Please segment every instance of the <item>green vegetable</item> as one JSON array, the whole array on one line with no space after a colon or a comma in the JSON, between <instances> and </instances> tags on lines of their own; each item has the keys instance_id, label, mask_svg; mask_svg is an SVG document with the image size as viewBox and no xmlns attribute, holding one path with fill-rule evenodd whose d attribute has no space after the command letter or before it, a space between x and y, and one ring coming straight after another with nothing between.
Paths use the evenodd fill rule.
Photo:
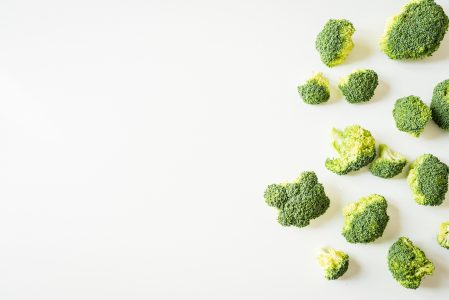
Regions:
<instances>
[{"instance_id":1,"label":"green vegetable","mask_svg":"<svg viewBox=\"0 0 449 300\"><path fill-rule=\"evenodd\" d=\"M382 51L392 59L402 60L407 59L415 60L424 58L432 55L439 47L448 28L449 20L447 16L440 5L436 4L433 0L413 0L402 8L401 12L395 16L387 23L384 35L380 43Z\"/></svg>"},{"instance_id":2,"label":"green vegetable","mask_svg":"<svg viewBox=\"0 0 449 300\"><path fill-rule=\"evenodd\" d=\"M447 249L449 249L449 221L445 222L444 222L440 225L439 232L437 239L438 243L443 247Z\"/></svg>"},{"instance_id":3,"label":"green vegetable","mask_svg":"<svg viewBox=\"0 0 449 300\"><path fill-rule=\"evenodd\" d=\"M414 289L419 287L422 279L424 276L432 274L434 270L434 266L432 262L428 260L423 251L417 247L406 237L400 237L390 248L388 254L388 266L394 278L403 286L407 288Z\"/></svg>"},{"instance_id":4,"label":"green vegetable","mask_svg":"<svg viewBox=\"0 0 449 300\"><path fill-rule=\"evenodd\" d=\"M327 78L324 77L322 73L316 73L313 77L307 80L305 84L298 86L298 91L304 102L308 104L318 104L323 103L329 100L330 96L329 82Z\"/></svg>"},{"instance_id":5,"label":"green vegetable","mask_svg":"<svg viewBox=\"0 0 449 300\"><path fill-rule=\"evenodd\" d=\"M429 107L418 97L414 96L409 96L398 99L395 104L393 111L393 116L395 120L397 128L401 131L406 132L410 134L415 137L419 137L422 132L423 132L424 128L431 118L431 111Z\"/></svg>"},{"instance_id":6,"label":"green vegetable","mask_svg":"<svg viewBox=\"0 0 449 300\"><path fill-rule=\"evenodd\" d=\"M325 163L327 169L337 174L342 175L349 173L349 172L358 170L372 162L376 156L375 141L370 132L358 125L353 125L345 128L344 131L340 131L334 128L332 131L332 144L334 149L339 153L339 157L335 158L328 158Z\"/></svg>"},{"instance_id":7,"label":"green vegetable","mask_svg":"<svg viewBox=\"0 0 449 300\"><path fill-rule=\"evenodd\" d=\"M432 112L432 118L439 127L445 130L449 131L449 79L441 82L434 88L433 95L430 107Z\"/></svg>"},{"instance_id":8,"label":"green vegetable","mask_svg":"<svg viewBox=\"0 0 449 300\"><path fill-rule=\"evenodd\" d=\"M281 225L288 226L304 227L310 224L310 220L317 218L326 212L330 204L330 200L326 195L322 184L319 183L316 175L313 171L302 172L298 179L291 183L279 184L272 184L268 186L264 193L265 201L269 206L276 207L279 211L278 220Z\"/></svg>"},{"instance_id":9,"label":"green vegetable","mask_svg":"<svg viewBox=\"0 0 449 300\"><path fill-rule=\"evenodd\" d=\"M393 177L401 173L407 162L406 158L397 152L395 152L386 145L382 143L379 147L379 157L371 164L369 168L372 174L379 177L388 179Z\"/></svg>"},{"instance_id":10,"label":"green vegetable","mask_svg":"<svg viewBox=\"0 0 449 300\"><path fill-rule=\"evenodd\" d=\"M329 280L333 280L337 279L343 275L347 271L349 264L349 256L342 251L337 250L330 248L322 248L318 257L317 258L320 265L324 270L324 274L325 278Z\"/></svg>"},{"instance_id":11,"label":"green vegetable","mask_svg":"<svg viewBox=\"0 0 449 300\"><path fill-rule=\"evenodd\" d=\"M373 97L375 90L378 85L378 76L376 72L372 70L366 69L361 69L355 71L348 75L342 78L340 81L339 87L346 100L350 103L359 103L369 101Z\"/></svg>"},{"instance_id":12,"label":"green vegetable","mask_svg":"<svg viewBox=\"0 0 449 300\"><path fill-rule=\"evenodd\" d=\"M320 54L322 62L329 67L332 67L343 63L353 48L354 46L352 39L355 29L352 23L343 19L330 19L324 26L324 27L317 37L315 45L317 50Z\"/></svg>"},{"instance_id":13,"label":"green vegetable","mask_svg":"<svg viewBox=\"0 0 449 300\"><path fill-rule=\"evenodd\" d=\"M448 190L448 181L449 169L447 165L442 162L436 157L430 154L424 154L417 158L411 165L409 174L407 178L407 181L412 191L413 196L416 202L421 205L436 206L441 205L445 198L445 195Z\"/></svg>"},{"instance_id":14,"label":"green vegetable","mask_svg":"<svg viewBox=\"0 0 449 300\"><path fill-rule=\"evenodd\" d=\"M382 236L387 224L389 220L389 216L387 214L387 203L384 197L380 195L375 194L362 198L357 202L351 203L345 207L343 211L344 223L342 234L349 243L368 243L373 241Z\"/></svg>"}]
</instances>

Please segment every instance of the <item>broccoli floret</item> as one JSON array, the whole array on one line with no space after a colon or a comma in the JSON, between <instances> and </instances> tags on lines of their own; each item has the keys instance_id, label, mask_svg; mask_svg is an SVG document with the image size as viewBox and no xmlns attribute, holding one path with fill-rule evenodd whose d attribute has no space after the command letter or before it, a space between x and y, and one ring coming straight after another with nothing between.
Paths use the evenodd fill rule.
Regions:
<instances>
[{"instance_id":1,"label":"broccoli floret","mask_svg":"<svg viewBox=\"0 0 449 300\"><path fill-rule=\"evenodd\" d=\"M375 90L378 85L378 76L376 72L372 70L366 69L361 69L355 71L341 79L339 84L339 88L347 101L350 103L359 103L369 101L373 97Z\"/></svg>"},{"instance_id":2,"label":"broccoli floret","mask_svg":"<svg viewBox=\"0 0 449 300\"><path fill-rule=\"evenodd\" d=\"M449 79L441 82L434 88L433 95L430 107L432 112L432 118L439 127L445 130L449 131Z\"/></svg>"},{"instance_id":3,"label":"broccoli floret","mask_svg":"<svg viewBox=\"0 0 449 300\"><path fill-rule=\"evenodd\" d=\"M320 54L322 62L329 67L332 67L343 63L346 58L354 47L354 44L352 40L352 36L355 31L353 24L347 20L343 19L330 19L324 26L324 27L317 37L315 45L317 50Z\"/></svg>"},{"instance_id":4,"label":"broccoli floret","mask_svg":"<svg viewBox=\"0 0 449 300\"><path fill-rule=\"evenodd\" d=\"M433 0L413 0L402 8L401 12L395 16L387 23L384 35L381 40L381 50L392 59L402 60L407 59L418 60L430 56L438 49L448 28L449 20L447 16L440 5L436 4Z\"/></svg>"},{"instance_id":5,"label":"broccoli floret","mask_svg":"<svg viewBox=\"0 0 449 300\"><path fill-rule=\"evenodd\" d=\"M417 158L410 166L410 171L407 178L407 181L412 191L413 196L416 202L421 205L436 206L441 205L444 200L446 192L448 191L448 181L449 169L447 165L442 162L436 157L430 154L424 154Z\"/></svg>"},{"instance_id":6,"label":"broccoli floret","mask_svg":"<svg viewBox=\"0 0 449 300\"><path fill-rule=\"evenodd\" d=\"M419 287L422 279L424 276L432 274L434 270L434 266L432 262L428 260L423 251L417 247L406 237L400 237L390 248L388 254L388 266L394 278L403 286L407 288L414 289Z\"/></svg>"},{"instance_id":7,"label":"broccoli floret","mask_svg":"<svg viewBox=\"0 0 449 300\"><path fill-rule=\"evenodd\" d=\"M440 224L439 231L437 238L438 243L443 247L447 249L449 249L449 221L448 221Z\"/></svg>"},{"instance_id":8,"label":"broccoli floret","mask_svg":"<svg viewBox=\"0 0 449 300\"><path fill-rule=\"evenodd\" d=\"M349 264L349 256L342 251L337 250L330 248L322 248L317 258L320 265L324 270L324 274L325 278L329 280L333 280L337 279L343 275L347 271Z\"/></svg>"},{"instance_id":9,"label":"broccoli floret","mask_svg":"<svg viewBox=\"0 0 449 300\"><path fill-rule=\"evenodd\" d=\"M270 206L275 207L279 210L278 220L281 225L288 226L304 227L310 224L310 220L317 218L326 212L330 204L330 200L326 195L323 185L319 183L316 174L311 171L301 173L298 179L291 183L279 184L272 184L268 186L264 193L265 202Z\"/></svg>"},{"instance_id":10,"label":"broccoli floret","mask_svg":"<svg viewBox=\"0 0 449 300\"><path fill-rule=\"evenodd\" d=\"M368 243L373 241L382 236L387 224L389 220L389 216L387 214L387 203L384 197L380 195L375 194L362 198L357 202L351 203L343 209L344 223L342 234L349 243Z\"/></svg>"},{"instance_id":11,"label":"broccoli floret","mask_svg":"<svg viewBox=\"0 0 449 300\"><path fill-rule=\"evenodd\" d=\"M388 146L384 144L379 144L379 157L373 161L369 168L372 174L379 177L388 179L393 177L401 173L407 162L406 158L400 154L391 150Z\"/></svg>"},{"instance_id":12,"label":"broccoli floret","mask_svg":"<svg viewBox=\"0 0 449 300\"><path fill-rule=\"evenodd\" d=\"M410 134L415 137L419 137L422 132L423 132L424 128L431 118L431 111L429 107L418 97L414 96L409 96L398 99L395 103L393 111L393 116L396 123L396 127L401 131L406 132Z\"/></svg>"},{"instance_id":13,"label":"broccoli floret","mask_svg":"<svg viewBox=\"0 0 449 300\"><path fill-rule=\"evenodd\" d=\"M369 131L358 125L353 125L345 128L344 131L340 131L334 128L332 131L333 147L339 153L339 157L335 158L328 158L325 163L327 169L339 175L343 175L349 173L349 172L358 170L372 162L376 155L375 140Z\"/></svg>"},{"instance_id":14,"label":"broccoli floret","mask_svg":"<svg viewBox=\"0 0 449 300\"><path fill-rule=\"evenodd\" d=\"M323 103L329 100L330 96L329 82L327 78L324 77L322 73L316 73L313 77L307 80L305 84L298 86L298 91L301 97L305 103L310 104L318 104Z\"/></svg>"}]
</instances>

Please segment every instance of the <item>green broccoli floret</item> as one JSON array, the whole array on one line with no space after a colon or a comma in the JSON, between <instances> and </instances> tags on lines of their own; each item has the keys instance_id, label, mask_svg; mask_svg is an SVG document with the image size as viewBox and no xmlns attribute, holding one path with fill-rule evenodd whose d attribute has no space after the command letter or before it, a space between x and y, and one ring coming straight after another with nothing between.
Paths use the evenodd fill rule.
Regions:
<instances>
[{"instance_id":1,"label":"green broccoli floret","mask_svg":"<svg viewBox=\"0 0 449 300\"><path fill-rule=\"evenodd\" d=\"M421 205L436 206L441 205L445 198L445 195L448 190L448 181L449 169L447 165L442 162L436 157L430 154L424 154L417 158L410 166L410 171L407 178L407 181L412 191L413 196L416 202Z\"/></svg>"},{"instance_id":2,"label":"green broccoli floret","mask_svg":"<svg viewBox=\"0 0 449 300\"><path fill-rule=\"evenodd\" d=\"M341 79L339 84L339 88L347 101L350 103L359 103L369 101L373 97L375 90L378 85L378 76L376 72L372 70L366 69L361 69L355 71Z\"/></svg>"},{"instance_id":3,"label":"green broccoli floret","mask_svg":"<svg viewBox=\"0 0 449 300\"><path fill-rule=\"evenodd\" d=\"M339 153L339 157L326 160L325 165L327 169L339 175L343 175L349 173L349 172L358 170L372 162L376 155L375 140L369 131L358 125L353 125L345 128L343 132L334 128L332 131L333 147Z\"/></svg>"},{"instance_id":4,"label":"green broccoli floret","mask_svg":"<svg viewBox=\"0 0 449 300\"><path fill-rule=\"evenodd\" d=\"M439 232L437 239L438 243L443 247L447 249L449 249L449 220L448 222L444 222L440 225Z\"/></svg>"},{"instance_id":5,"label":"green broccoli floret","mask_svg":"<svg viewBox=\"0 0 449 300\"><path fill-rule=\"evenodd\" d=\"M379 177L388 179L393 177L401 173L407 162L406 158L397 152L395 152L388 147L388 146L384 144L379 144L379 157L373 161L369 168L372 174Z\"/></svg>"},{"instance_id":6,"label":"green broccoli floret","mask_svg":"<svg viewBox=\"0 0 449 300\"><path fill-rule=\"evenodd\" d=\"M384 35L381 40L381 50L392 59L402 60L407 59L418 60L430 56L438 49L448 28L449 20L447 16L440 5L436 4L433 0L413 0L402 8L401 12L395 16L387 23Z\"/></svg>"},{"instance_id":7,"label":"green broccoli floret","mask_svg":"<svg viewBox=\"0 0 449 300\"><path fill-rule=\"evenodd\" d=\"M434 270L434 266L432 262L428 260L423 251L417 247L406 237L400 237L390 248L388 254L388 266L394 278L403 286L407 288L414 289L419 287L422 279L424 276L432 274Z\"/></svg>"},{"instance_id":8,"label":"green broccoli floret","mask_svg":"<svg viewBox=\"0 0 449 300\"><path fill-rule=\"evenodd\" d=\"M301 173L298 179L291 183L279 184L272 184L268 186L264 193L264 197L268 205L274 207L278 208L279 212L278 219L279 223L284 226L289 226L304 227L310 224L310 220L317 218L326 212L330 204L330 200L326 195L322 184L319 183L316 174L311 171Z\"/></svg>"},{"instance_id":9,"label":"green broccoli floret","mask_svg":"<svg viewBox=\"0 0 449 300\"><path fill-rule=\"evenodd\" d=\"M445 130L449 131L449 79L441 82L434 88L433 95L430 107L432 112L432 118L439 127Z\"/></svg>"},{"instance_id":10,"label":"green broccoli floret","mask_svg":"<svg viewBox=\"0 0 449 300\"><path fill-rule=\"evenodd\" d=\"M409 96L398 99L395 103L393 111L393 116L396 123L396 127L401 131L406 132L410 134L415 137L419 137L422 132L423 132L424 128L431 118L431 111L429 107L418 97L414 96Z\"/></svg>"},{"instance_id":11,"label":"green broccoli floret","mask_svg":"<svg viewBox=\"0 0 449 300\"><path fill-rule=\"evenodd\" d=\"M368 243L373 241L382 236L387 224L389 220L389 216L387 214L387 203L384 197L380 195L375 194L361 198L359 201L349 204L343 209L344 223L342 234L349 243Z\"/></svg>"},{"instance_id":12,"label":"green broccoli floret","mask_svg":"<svg viewBox=\"0 0 449 300\"><path fill-rule=\"evenodd\" d=\"M320 265L324 270L324 274L325 278L329 280L333 280L337 279L343 275L347 271L349 264L349 256L342 251L337 250L330 248L322 248L317 258Z\"/></svg>"},{"instance_id":13,"label":"green broccoli floret","mask_svg":"<svg viewBox=\"0 0 449 300\"><path fill-rule=\"evenodd\" d=\"M310 104L318 104L323 103L329 100L330 96L329 82L327 78L324 77L322 73L316 73L313 77L307 80L305 84L298 86L298 91L301 97L305 103Z\"/></svg>"},{"instance_id":14,"label":"green broccoli floret","mask_svg":"<svg viewBox=\"0 0 449 300\"><path fill-rule=\"evenodd\" d=\"M315 45L317 50L320 54L322 62L329 67L332 67L343 63L355 45L352 40L352 36L355 31L353 24L347 20L343 19L330 19L324 26L321 32L318 34Z\"/></svg>"}]
</instances>

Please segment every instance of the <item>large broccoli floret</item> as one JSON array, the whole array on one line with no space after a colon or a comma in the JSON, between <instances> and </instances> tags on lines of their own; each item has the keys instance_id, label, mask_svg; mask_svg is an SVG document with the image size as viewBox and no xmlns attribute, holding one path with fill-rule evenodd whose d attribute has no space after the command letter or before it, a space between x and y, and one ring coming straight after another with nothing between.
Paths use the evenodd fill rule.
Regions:
<instances>
[{"instance_id":1,"label":"large broccoli floret","mask_svg":"<svg viewBox=\"0 0 449 300\"><path fill-rule=\"evenodd\" d=\"M449 130L449 79L441 82L434 88L433 95L430 107L432 112L432 118L439 127L445 130Z\"/></svg>"},{"instance_id":2,"label":"large broccoli floret","mask_svg":"<svg viewBox=\"0 0 449 300\"><path fill-rule=\"evenodd\" d=\"M395 16L387 23L384 35L381 41L381 50L392 59L396 59L400 60L409 59L415 60L424 58L432 55L439 47L448 28L449 20L441 6L437 4L432 0L413 0L402 8L401 12Z\"/></svg>"},{"instance_id":3,"label":"large broccoli floret","mask_svg":"<svg viewBox=\"0 0 449 300\"><path fill-rule=\"evenodd\" d=\"M315 46L320 55L322 62L329 67L332 67L343 63L346 58L354 47L354 44L352 40L352 36L355 31L353 24L347 20L341 19L330 19L324 26L324 27L317 37Z\"/></svg>"},{"instance_id":4,"label":"large broccoli floret","mask_svg":"<svg viewBox=\"0 0 449 300\"><path fill-rule=\"evenodd\" d=\"M326 195L322 184L319 183L316 175L313 171L302 172L297 180L291 183L281 184L272 184L268 186L264 193L266 203L270 206L278 208L279 212L278 219L279 223L284 226L289 226L304 227L310 224L310 220L317 218L326 212L330 204L330 200Z\"/></svg>"},{"instance_id":5,"label":"large broccoli floret","mask_svg":"<svg viewBox=\"0 0 449 300\"><path fill-rule=\"evenodd\" d=\"M444 222L440 225L439 232L437 239L438 243L443 247L447 249L449 249L449 220L448 222Z\"/></svg>"},{"instance_id":6,"label":"large broccoli floret","mask_svg":"<svg viewBox=\"0 0 449 300\"><path fill-rule=\"evenodd\" d=\"M298 86L298 91L301 97L305 103L310 104L318 104L323 103L329 100L330 96L329 82L327 78L324 77L322 73L316 73L313 77L307 80L305 84Z\"/></svg>"},{"instance_id":7,"label":"large broccoli floret","mask_svg":"<svg viewBox=\"0 0 449 300\"><path fill-rule=\"evenodd\" d=\"M349 256L342 251L337 250L330 248L322 248L317 258L320 265L324 270L324 274L325 278L329 280L333 280L337 279L343 275L347 271L349 264Z\"/></svg>"},{"instance_id":8,"label":"large broccoli floret","mask_svg":"<svg viewBox=\"0 0 449 300\"><path fill-rule=\"evenodd\" d=\"M397 128L401 131L406 132L410 134L415 137L419 137L422 132L423 132L424 128L431 118L431 111L429 107L418 97L414 96L409 96L398 99L395 103L393 111L393 116L396 123Z\"/></svg>"},{"instance_id":9,"label":"large broccoli floret","mask_svg":"<svg viewBox=\"0 0 449 300\"><path fill-rule=\"evenodd\" d=\"M370 132L358 125L353 125L345 128L344 131L340 131L334 128L332 131L333 145L334 149L339 153L339 157L326 160L325 165L327 169L337 174L342 175L349 173L349 172L358 170L372 162L376 156L375 141Z\"/></svg>"},{"instance_id":10,"label":"large broccoli floret","mask_svg":"<svg viewBox=\"0 0 449 300\"><path fill-rule=\"evenodd\" d=\"M388 146L384 144L379 144L379 157L373 161L369 168L372 174L379 177L388 179L393 177L401 173L407 162L406 158L397 152L395 152L388 147Z\"/></svg>"},{"instance_id":11,"label":"large broccoli floret","mask_svg":"<svg viewBox=\"0 0 449 300\"><path fill-rule=\"evenodd\" d=\"M448 181L449 169L447 165L442 162L436 157L430 154L424 154L417 158L410 166L410 171L407 178L407 181L412 191L413 196L416 202L421 205L436 206L441 205L445 198L445 195L448 190Z\"/></svg>"},{"instance_id":12,"label":"large broccoli floret","mask_svg":"<svg viewBox=\"0 0 449 300\"><path fill-rule=\"evenodd\" d=\"M387 203L384 197L380 195L375 194L362 198L357 202L351 203L343 209L344 223L342 234L349 243L368 243L373 241L382 236L387 224L389 220L389 216L387 214Z\"/></svg>"},{"instance_id":13,"label":"large broccoli floret","mask_svg":"<svg viewBox=\"0 0 449 300\"><path fill-rule=\"evenodd\" d=\"M406 237L400 237L390 248L388 254L388 266L394 278L403 286L407 288L415 289L419 287L422 279L424 276L432 274L434 270L434 266L432 262L428 260L423 251L417 247Z\"/></svg>"},{"instance_id":14,"label":"large broccoli floret","mask_svg":"<svg viewBox=\"0 0 449 300\"><path fill-rule=\"evenodd\" d=\"M359 103L369 101L373 97L375 90L378 85L378 76L376 72L372 70L366 69L361 69L355 71L348 75L344 77L340 80L339 87L346 100L350 103Z\"/></svg>"}]
</instances>

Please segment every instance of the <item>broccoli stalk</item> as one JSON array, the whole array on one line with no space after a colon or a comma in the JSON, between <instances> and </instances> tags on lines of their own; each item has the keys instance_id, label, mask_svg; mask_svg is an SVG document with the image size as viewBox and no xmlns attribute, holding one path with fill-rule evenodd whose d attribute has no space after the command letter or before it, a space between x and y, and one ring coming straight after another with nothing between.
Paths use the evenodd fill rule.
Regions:
<instances>
[{"instance_id":1,"label":"broccoli stalk","mask_svg":"<svg viewBox=\"0 0 449 300\"><path fill-rule=\"evenodd\" d=\"M382 143L379 147L379 157L373 161L369 168L372 174L379 177L388 179L393 177L401 173L407 162L406 158L397 152L395 152L386 145Z\"/></svg>"},{"instance_id":2,"label":"broccoli stalk","mask_svg":"<svg viewBox=\"0 0 449 300\"><path fill-rule=\"evenodd\" d=\"M398 99L395 103L393 111L393 116L396 123L396 127L401 131L406 132L410 134L415 137L419 137L423 131L426 124L430 121L431 117L431 111L429 107L418 97L414 96L409 96Z\"/></svg>"},{"instance_id":3,"label":"broccoli stalk","mask_svg":"<svg viewBox=\"0 0 449 300\"><path fill-rule=\"evenodd\" d=\"M443 247L447 249L449 249L449 221L447 222L442 222L444 223L440 224L439 233L437 239L438 243Z\"/></svg>"},{"instance_id":4,"label":"broccoli stalk","mask_svg":"<svg viewBox=\"0 0 449 300\"><path fill-rule=\"evenodd\" d=\"M378 76L376 72L372 70L366 69L361 69L355 71L341 79L339 84L339 88L347 101L354 104L357 103L367 102L373 97L375 90L378 85Z\"/></svg>"},{"instance_id":5,"label":"broccoli stalk","mask_svg":"<svg viewBox=\"0 0 449 300\"><path fill-rule=\"evenodd\" d=\"M322 73L316 73L313 77L307 80L305 84L298 86L298 92L305 103L310 104L320 104L328 101L330 97L329 83L328 79L324 77Z\"/></svg>"},{"instance_id":6,"label":"broccoli stalk","mask_svg":"<svg viewBox=\"0 0 449 300\"><path fill-rule=\"evenodd\" d=\"M449 131L449 79L441 82L434 88L433 95L430 107L432 112L432 118L437 125L441 128L445 130Z\"/></svg>"},{"instance_id":7,"label":"broccoli stalk","mask_svg":"<svg viewBox=\"0 0 449 300\"><path fill-rule=\"evenodd\" d=\"M328 247L326 248L322 248L317 258L320 265L324 271L324 277L329 280L333 280L337 279L343 275L347 271L349 264L349 256L342 251L336 250Z\"/></svg>"}]
</instances>

